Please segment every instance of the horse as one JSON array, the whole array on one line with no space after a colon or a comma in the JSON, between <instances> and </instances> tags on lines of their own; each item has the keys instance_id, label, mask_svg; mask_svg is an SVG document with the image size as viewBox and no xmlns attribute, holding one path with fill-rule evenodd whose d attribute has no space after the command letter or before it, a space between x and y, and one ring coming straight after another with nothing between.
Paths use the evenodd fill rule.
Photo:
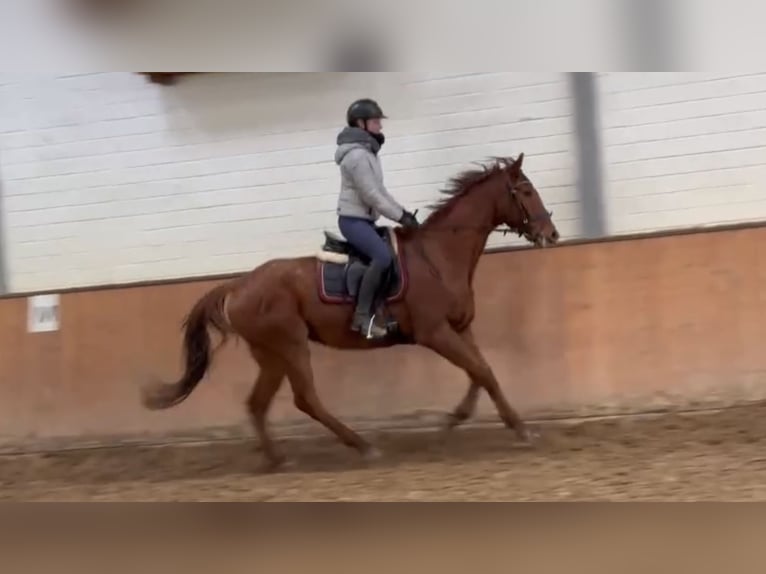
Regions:
<instances>
[{"instance_id":1,"label":"horse","mask_svg":"<svg viewBox=\"0 0 766 574\"><path fill-rule=\"evenodd\" d=\"M449 431L471 419L481 390L486 390L503 422L524 444L531 445L534 436L506 398L493 371L478 348L472 330L475 313L473 282L475 270L492 231L513 231L539 249L559 242L559 233L533 182L522 172L523 152L517 159L496 156L452 178L430 214L417 229L381 226L377 228L396 256L375 308L389 318L389 337L369 340L350 330L355 288L358 284L367 261L340 238L325 231L326 241L319 255L269 260L243 275L212 288L197 301L184 321L185 372L176 383L154 382L143 387L142 404L149 410L167 409L185 401L205 376L212 359L210 327L221 336L220 349L232 334L245 341L260 373L245 404L268 469L278 470L287 460L275 445L267 428L267 416L272 400L287 377L297 409L325 426L346 446L356 450L367 461L379 458L383 453L327 411L317 392L311 363L310 342L336 349L368 350L403 345L420 345L436 353L466 373L470 381L466 395L446 417L445 430Z\"/></svg>"}]
</instances>

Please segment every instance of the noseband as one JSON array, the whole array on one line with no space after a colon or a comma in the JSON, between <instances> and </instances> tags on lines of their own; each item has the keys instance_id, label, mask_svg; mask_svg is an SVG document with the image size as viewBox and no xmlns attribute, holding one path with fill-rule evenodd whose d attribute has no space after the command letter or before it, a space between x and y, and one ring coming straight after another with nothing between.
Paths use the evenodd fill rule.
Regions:
<instances>
[{"instance_id":1,"label":"noseband","mask_svg":"<svg viewBox=\"0 0 766 574\"><path fill-rule=\"evenodd\" d=\"M522 225L516 231L520 237L525 233L524 231L530 224L542 221L551 221L553 213L552 211L545 211L542 213L535 216L531 215L529 210L522 199L520 194L516 188L517 187L510 182L509 181L508 186L509 191L515 202L522 216ZM506 234L514 229L508 228L504 230L497 230Z\"/></svg>"}]
</instances>

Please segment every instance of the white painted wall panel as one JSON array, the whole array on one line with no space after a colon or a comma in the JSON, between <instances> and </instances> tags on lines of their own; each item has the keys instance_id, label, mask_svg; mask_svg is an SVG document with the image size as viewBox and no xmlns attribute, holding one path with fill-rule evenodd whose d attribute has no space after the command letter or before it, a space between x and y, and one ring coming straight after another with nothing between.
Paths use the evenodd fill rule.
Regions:
<instances>
[{"instance_id":1,"label":"white painted wall panel","mask_svg":"<svg viewBox=\"0 0 766 574\"><path fill-rule=\"evenodd\" d=\"M752 221L766 219L766 73L734 74L680 73L612 73L599 75L599 84L606 172L606 195L611 233L616 234L634 233Z\"/></svg>"},{"instance_id":2,"label":"white painted wall panel","mask_svg":"<svg viewBox=\"0 0 766 574\"><path fill-rule=\"evenodd\" d=\"M345 107L354 98L367 95L379 98L390 117L386 129L389 139L382 156L389 188L408 207L425 209L451 175L488 156L527 154L526 168L549 204L565 237L579 235L571 100L565 74L496 72L459 74L214 74L189 77L174 87L160 88L131 73L88 74L67 76L0 76L0 164L11 289L16 292L245 271L271 257L313 254L321 241L321 229L335 229L335 204L339 178L333 159L336 135L343 122ZM498 235L490 240L492 246L516 242Z\"/></svg>"}]
</instances>

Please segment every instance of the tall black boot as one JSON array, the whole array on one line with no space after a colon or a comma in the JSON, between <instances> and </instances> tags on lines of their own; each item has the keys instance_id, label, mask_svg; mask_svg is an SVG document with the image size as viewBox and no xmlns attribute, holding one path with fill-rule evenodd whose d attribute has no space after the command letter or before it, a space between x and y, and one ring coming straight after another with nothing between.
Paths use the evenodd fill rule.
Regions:
<instances>
[{"instance_id":1,"label":"tall black boot","mask_svg":"<svg viewBox=\"0 0 766 574\"><path fill-rule=\"evenodd\" d=\"M374 323L372 309L375 297L379 288L382 276L387 269L373 262L366 271L360 285L354 317L352 323L352 330L359 332L368 339L373 339L385 337L388 333L386 328L380 326Z\"/></svg>"}]
</instances>

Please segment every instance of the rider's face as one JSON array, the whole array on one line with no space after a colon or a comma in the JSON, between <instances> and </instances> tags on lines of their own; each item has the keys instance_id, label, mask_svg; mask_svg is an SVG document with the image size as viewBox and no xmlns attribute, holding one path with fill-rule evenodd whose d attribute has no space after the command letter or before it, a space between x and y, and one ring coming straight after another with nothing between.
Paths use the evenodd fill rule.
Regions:
<instances>
[{"instance_id":1,"label":"rider's face","mask_svg":"<svg viewBox=\"0 0 766 574\"><path fill-rule=\"evenodd\" d=\"M382 123L381 119L368 119L366 127L368 131L374 134L379 134L382 130ZM364 122L360 120L359 125L360 127L364 128Z\"/></svg>"}]
</instances>

